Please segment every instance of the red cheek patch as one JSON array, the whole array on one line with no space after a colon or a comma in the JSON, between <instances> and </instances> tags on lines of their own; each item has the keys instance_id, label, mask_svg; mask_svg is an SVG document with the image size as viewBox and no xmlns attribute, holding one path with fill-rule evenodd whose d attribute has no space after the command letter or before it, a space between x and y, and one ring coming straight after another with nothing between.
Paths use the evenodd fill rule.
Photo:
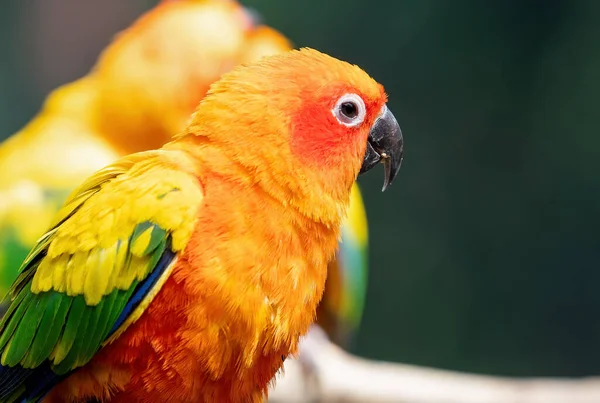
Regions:
<instances>
[{"instance_id":1,"label":"red cheek patch","mask_svg":"<svg viewBox=\"0 0 600 403\"><path fill-rule=\"evenodd\" d=\"M357 130L342 125L337 121L329 109L322 106L313 106L304 107L292 121L292 152L299 158L308 163L324 167L333 164L339 159L337 157L348 147L349 137Z\"/></svg>"},{"instance_id":2,"label":"red cheek patch","mask_svg":"<svg viewBox=\"0 0 600 403\"><path fill-rule=\"evenodd\" d=\"M317 91L310 94L309 99L305 99L302 107L298 109L291 121L291 145L292 153L303 162L321 169L347 163L356 158L357 150L364 150L368 130L385 101L385 97L379 97L375 100L366 97L354 87L342 83L338 86L330 86L324 87L322 92ZM365 104L366 114L363 123L355 127L349 127L340 123L332 113L332 109L336 104L338 99L344 95L351 93L359 95Z\"/></svg>"}]
</instances>

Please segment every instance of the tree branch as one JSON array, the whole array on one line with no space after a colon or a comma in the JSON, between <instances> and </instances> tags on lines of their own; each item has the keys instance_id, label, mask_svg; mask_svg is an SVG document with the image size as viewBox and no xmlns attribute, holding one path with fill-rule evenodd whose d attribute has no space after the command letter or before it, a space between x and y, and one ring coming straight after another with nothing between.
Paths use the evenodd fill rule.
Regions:
<instances>
[{"instance_id":1,"label":"tree branch","mask_svg":"<svg viewBox=\"0 0 600 403\"><path fill-rule=\"evenodd\" d=\"M299 359L286 359L284 375L278 375L275 388L270 392L269 403L356 403L493 403L600 403L600 377L576 379L558 378L514 378L476 375L409 365L372 361L352 356L330 342L319 328L313 328L301 344Z\"/></svg>"}]
</instances>

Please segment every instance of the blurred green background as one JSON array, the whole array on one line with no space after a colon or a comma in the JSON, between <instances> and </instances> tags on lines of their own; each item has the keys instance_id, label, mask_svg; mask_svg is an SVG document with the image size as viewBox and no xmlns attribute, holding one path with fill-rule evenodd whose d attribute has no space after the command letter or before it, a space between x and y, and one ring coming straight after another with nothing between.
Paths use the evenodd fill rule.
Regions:
<instances>
[{"instance_id":1,"label":"blurred green background","mask_svg":"<svg viewBox=\"0 0 600 403\"><path fill-rule=\"evenodd\" d=\"M391 191L381 194L381 169L360 179L369 216L371 243L371 273L365 318L354 352L366 357L484 373L518 375L580 375L600 373L600 237L596 236L600 221L600 116L597 110L600 87L600 1L575 1L377 0L305 0L298 2L275 0L247 0L243 3L260 11L265 22L286 34L298 46L310 46L360 65L386 86L391 107L405 134L405 164ZM29 121L51 89L85 74L115 33L129 25L140 13L154 5L155 1L6 0L0 8L0 139L10 135Z\"/></svg>"}]
</instances>

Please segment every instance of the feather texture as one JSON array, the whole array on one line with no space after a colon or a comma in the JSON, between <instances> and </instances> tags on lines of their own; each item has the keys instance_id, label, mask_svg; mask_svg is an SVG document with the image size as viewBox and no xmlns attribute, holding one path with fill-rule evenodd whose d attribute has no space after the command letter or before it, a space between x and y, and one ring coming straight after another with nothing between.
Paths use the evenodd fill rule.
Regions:
<instances>
[{"instance_id":1,"label":"feather texture","mask_svg":"<svg viewBox=\"0 0 600 403\"><path fill-rule=\"evenodd\" d=\"M177 253L182 251L191 236L197 210L203 197L199 184L185 162L185 155L179 152L154 151L127 157L93 175L67 199L65 206L57 215L54 226L41 238L23 263L20 276L11 289L12 302L0 325L0 380L0 401L32 391L25 386L26 380L39 378L40 371L46 373L49 367L56 383L73 370L86 364L103 345L116 338L139 317L168 277ZM35 395L47 391L34 388ZM47 378L46 389L53 384Z\"/></svg>"}]
</instances>

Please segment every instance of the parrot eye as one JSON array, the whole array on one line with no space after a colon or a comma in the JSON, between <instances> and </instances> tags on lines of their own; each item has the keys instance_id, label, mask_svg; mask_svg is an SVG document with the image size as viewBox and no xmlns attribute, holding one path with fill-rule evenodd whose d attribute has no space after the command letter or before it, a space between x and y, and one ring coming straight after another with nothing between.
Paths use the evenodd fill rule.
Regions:
<instances>
[{"instance_id":1,"label":"parrot eye","mask_svg":"<svg viewBox=\"0 0 600 403\"><path fill-rule=\"evenodd\" d=\"M355 94L346 94L340 97L332 111L333 114L340 123L349 127L353 127L358 125L363 122L366 114L366 110L365 105L361 97Z\"/></svg>"}]
</instances>

